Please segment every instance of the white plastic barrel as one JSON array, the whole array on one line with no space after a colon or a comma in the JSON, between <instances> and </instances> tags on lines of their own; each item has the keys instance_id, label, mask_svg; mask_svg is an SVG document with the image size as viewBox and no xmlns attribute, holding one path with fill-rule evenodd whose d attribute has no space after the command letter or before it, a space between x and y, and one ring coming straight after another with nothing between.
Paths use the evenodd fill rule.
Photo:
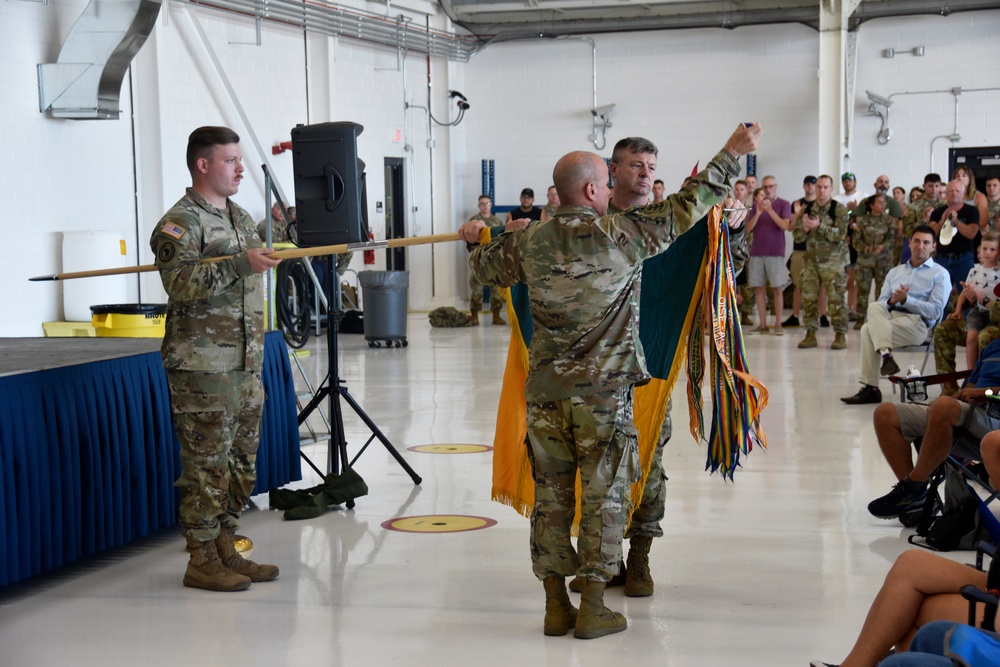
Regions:
<instances>
[{"instance_id":1,"label":"white plastic barrel","mask_svg":"<svg viewBox=\"0 0 1000 667\"><path fill-rule=\"evenodd\" d=\"M126 262L124 235L120 232L104 231L63 232L62 257L62 273L122 267ZM126 303L128 275L119 275L74 279L63 282L64 321L91 321L91 305Z\"/></svg>"}]
</instances>

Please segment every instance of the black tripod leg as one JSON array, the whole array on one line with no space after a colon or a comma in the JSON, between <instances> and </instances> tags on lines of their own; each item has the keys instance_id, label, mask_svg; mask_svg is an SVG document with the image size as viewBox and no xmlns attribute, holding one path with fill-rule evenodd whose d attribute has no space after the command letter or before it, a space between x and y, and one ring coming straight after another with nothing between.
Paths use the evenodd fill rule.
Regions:
<instances>
[{"instance_id":1,"label":"black tripod leg","mask_svg":"<svg viewBox=\"0 0 1000 667\"><path fill-rule=\"evenodd\" d=\"M399 464L407 473L415 484L420 484L422 480L420 476L414 471L402 457L397 450L387 438L353 398L345 387L339 386L340 393L375 436L379 439L387 450Z\"/></svg>"}]
</instances>

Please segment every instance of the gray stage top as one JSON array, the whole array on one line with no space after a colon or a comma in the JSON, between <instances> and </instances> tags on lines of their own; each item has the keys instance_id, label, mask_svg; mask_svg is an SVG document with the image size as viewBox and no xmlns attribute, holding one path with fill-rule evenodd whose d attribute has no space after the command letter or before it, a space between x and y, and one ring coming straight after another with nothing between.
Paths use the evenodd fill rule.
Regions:
<instances>
[{"instance_id":1,"label":"gray stage top","mask_svg":"<svg viewBox=\"0 0 1000 667\"><path fill-rule=\"evenodd\" d=\"M4 376L87 363L135 355L159 350L162 339L156 338L65 337L51 338L0 338L0 377Z\"/></svg>"}]
</instances>

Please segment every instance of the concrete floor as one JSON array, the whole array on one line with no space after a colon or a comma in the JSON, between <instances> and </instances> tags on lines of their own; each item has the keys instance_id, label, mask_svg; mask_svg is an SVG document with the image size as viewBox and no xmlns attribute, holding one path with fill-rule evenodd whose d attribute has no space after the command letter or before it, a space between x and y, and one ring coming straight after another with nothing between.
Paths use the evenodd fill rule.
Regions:
<instances>
[{"instance_id":1,"label":"concrete floor","mask_svg":"<svg viewBox=\"0 0 1000 667\"><path fill-rule=\"evenodd\" d=\"M865 509L869 500L888 491L894 481L879 453L871 428L872 406L848 407L836 400L857 390L858 334L851 330L847 351L831 351L832 329L820 330L820 349L797 350L801 330L789 329L784 336L747 336L750 366L771 391L763 423L771 448L751 453L731 484L704 472L705 449L688 435L686 403L681 386L674 398L674 437L664 456L669 477L664 538L654 541L651 562L657 588L653 598L625 599L619 589L608 592L607 604L628 616L626 632L592 641L542 636L543 590L530 572L527 519L490 499L491 453L437 454L406 451L409 447L432 444L491 444L508 329L487 324L472 329L431 329L424 314L409 315L407 348L369 348L360 334L340 336L341 374L350 391L424 480L418 487L376 441L355 464L371 489L351 511L341 506L312 521L289 522L267 507L267 497L254 498L262 509L245 513L242 531L256 542L255 559L280 565L281 578L234 594L213 594L180 586L187 556L173 531L0 592L0 665L11 667L65 664L82 666L131 665L410 665L461 666L662 664L674 667L753 665L804 667L813 658L836 662L845 655L888 568L906 545L907 531L896 522L873 519ZM486 529L443 534L397 532L381 527L396 516L467 514L497 521ZM313 340L303 364L311 375L325 371L325 342ZM368 438L363 426L345 405L346 432L352 453ZM897 354L901 367L922 361L923 350ZM328 450L321 443L303 449L322 466ZM303 486L317 483L317 476L303 464ZM970 562L969 552L950 556Z\"/></svg>"}]
</instances>

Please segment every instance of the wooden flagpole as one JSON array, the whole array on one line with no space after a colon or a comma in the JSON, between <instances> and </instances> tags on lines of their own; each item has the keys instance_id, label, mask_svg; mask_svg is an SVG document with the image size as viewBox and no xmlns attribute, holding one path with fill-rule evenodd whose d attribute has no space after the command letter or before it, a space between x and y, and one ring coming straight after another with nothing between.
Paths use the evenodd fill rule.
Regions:
<instances>
[{"instance_id":1,"label":"wooden flagpole","mask_svg":"<svg viewBox=\"0 0 1000 667\"><path fill-rule=\"evenodd\" d=\"M281 259L332 255L351 251L412 246L448 242L459 240L459 233L447 233L395 239L370 243L352 244L343 244L275 250L270 256ZM33 277L29 281L51 281L150 272L159 270L156 265L141 265L137 266L66 273ZM202 259L202 263L216 262L229 258L230 256Z\"/></svg>"}]
</instances>

